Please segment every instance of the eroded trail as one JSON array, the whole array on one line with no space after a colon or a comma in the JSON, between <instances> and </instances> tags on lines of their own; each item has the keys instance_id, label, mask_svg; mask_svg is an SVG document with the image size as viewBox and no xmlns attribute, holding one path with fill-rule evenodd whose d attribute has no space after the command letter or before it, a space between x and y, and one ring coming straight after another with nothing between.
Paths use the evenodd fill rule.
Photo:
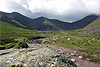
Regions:
<instances>
[{"instance_id":1,"label":"eroded trail","mask_svg":"<svg viewBox=\"0 0 100 67\"><path fill-rule=\"evenodd\" d=\"M37 48L41 48L48 47L54 50L59 52L61 54L71 59L77 66L78 67L100 67L100 64L91 62L91 61L88 60L90 59L85 60L81 59L84 57L81 56L82 52L77 51L69 49L63 47L59 47L51 45L47 45L35 44L27 44L31 47Z\"/></svg>"}]
</instances>

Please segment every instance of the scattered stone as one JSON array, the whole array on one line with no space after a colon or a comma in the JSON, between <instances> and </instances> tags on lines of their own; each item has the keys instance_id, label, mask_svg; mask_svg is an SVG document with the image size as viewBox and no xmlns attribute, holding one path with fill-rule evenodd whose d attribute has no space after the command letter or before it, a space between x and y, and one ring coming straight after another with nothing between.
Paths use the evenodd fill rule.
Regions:
<instances>
[{"instance_id":1,"label":"scattered stone","mask_svg":"<svg viewBox=\"0 0 100 67\"><path fill-rule=\"evenodd\" d=\"M71 59L71 61L76 62L76 60L75 59Z\"/></svg>"},{"instance_id":2,"label":"scattered stone","mask_svg":"<svg viewBox=\"0 0 100 67\"><path fill-rule=\"evenodd\" d=\"M80 56L77 58L81 59L84 57Z\"/></svg>"},{"instance_id":3,"label":"scattered stone","mask_svg":"<svg viewBox=\"0 0 100 67\"><path fill-rule=\"evenodd\" d=\"M60 57L62 55L59 54L57 54L51 57L55 58L56 57Z\"/></svg>"},{"instance_id":4,"label":"scattered stone","mask_svg":"<svg viewBox=\"0 0 100 67\"><path fill-rule=\"evenodd\" d=\"M46 47L49 47L47 44Z\"/></svg>"},{"instance_id":5,"label":"scattered stone","mask_svg":"<svg viewBox=\"0 0 100 67\"><path fill-rule=\"evenodd\" d=\"M94 41L95 41L95 38L91 39Z\"/></svg>"},{"instance_id":6,"label":"scattered stone","mask_svg":"<svg viewBox=\"0 0 100 67\"><path fill-rule=\"evenodd\" d=\"M88 61L92 60L88 58L87 58Z\"/></svg>"},{"instance_id":7,"label":"scattered stone","mask_svg":"<svg viewBox=\"0 0 100 67\"><path fill-rule=\"evenodd\" d=\"M55 42L52 42L53 45Z\"/></svg>"},{"instance_id":8,"label":"scattered stone","mask_svg":"<svg viewBox=\"0 0 100 67\"><path fill-rule=\"evenodd\" d=\"M71 38L66 39L69 40L71 40Z\"/></svg>"},{"instance_id":9,"label":"scattered stone","mask_svg":"<svg viewBox=\"0 0 100 67\"><path fill-rule=\"evenodd\" d=\"M57 57L55 60L56 61L58 61Z\"/></svg>"},{"instance_id":10,"label":"scattered stone","mask_svg":"<svg viewBox=\"0 0 100 67\"><path fill-rule=\"evenodd\" d=\"M95 57L98 57L98 55L96 54L92 55Z\"/></svg>"},{"instance_id":11,"label":"scattered stone","mask_svg":"<svg viewBox=\"0 0 100 67\"><path fill-rule=\"evenodd\" d=\"M75 54L78 52L76 51L72 52Z\"/></svg>"},{"instance_id":12,"label":"scattered stone","mask_svg":"<svg viewBox=\"0 0 100 67\"><path fill-rule=\"evenodd\" d=\"M71 53L71 56L75 56L75 53Z\"/></svg>"},{"instance_id":13,"label":"scattered stone","mask_svg":"<svg viewBox=\"0 0 100 67\"><path fill-rule=\"evenodd\" d=\"M67 34L69 33L64 33Z\"/></svg>"},{"instance_id":14,"label":"scattered stone","mask_svg":"<svg viewBox=\"0 0 100 67\"><path fill-rule=\"evenodd\" d=\"M42 43L49 41L50 40L43 40Z\"/></svg>"},{"instance_id":15,"label":"scattered stone","mask_svg":"<svg viewBox=\"0 0 100 67\"><path fill-rule=\"evenodd\" d=\"M60 51L60 54L64 54L63 50L61 53Z\"/></svg>"},{"instance_id":16,"label":"scattered stone","mask_svg":"<svg viewBox=\"0 0 100 67\"><path fill-rule=\"evenodd\" d=\"M50 50L45 50L48 52Z\"/></svg>"},{"instance_id":17,"label":"scattered stone","mask_svg":"<svg viewBox=\"0 0 100 67\"><path fill-rule=\"evenodd\" d=\"M14 58L12 57L8 58L12 60Z\"/></svg>"},{"instance_id":18,"label":"scattered stone","mask_svg":"<svg viewBox=\"0 0 100 67\"><path fill-rule=\"evenodd\" d=\"M11 61L9 60L7 61L5 62L7 63L11 63Z\"/></svg>"},{"instance_id":19,"label":"scattered stone","mask_svg":"<svg viewBox=\"0 0 100 67\"><path fill-rule=\"evenodd\" d=\"M25 65L24 63L23 65L27 67L26 63Z\"/></svg>"},{"instance_id":20,"label":"scattered stone","mask_svg":"<svg viewBox=\"0 0 100 67\"><path fill-rule=\"evenodd\" d=\"M100 42L99 40L98 42Z\"/></svg>"},{"instance_id":21,"label":"scattered stone","mask_svg":"<svg viewBox=\"0 0 100 67\"><path fill-rule=\"evenodd\" d=\"M58 50L55 51L58 52Z\"/></svg>"},{"instance_id":22,"label":"scattered stone","mask_svg":"<svg viewBox=\"0 0 100 67\"><path fill-rule=\"evenodd\" d=\"M43 62L39 62L39 65L43 65Z\"/></svg>"},{"instance_id":23,"label":"scattered stone","mask_svg":"<svg viewBox=\"0 0 100 67\"><path fill-rule=\"evenodd\" d=\"M53 65L52 63L50 67L54 67L54 63Z\"/></svg>"}]
</instances>

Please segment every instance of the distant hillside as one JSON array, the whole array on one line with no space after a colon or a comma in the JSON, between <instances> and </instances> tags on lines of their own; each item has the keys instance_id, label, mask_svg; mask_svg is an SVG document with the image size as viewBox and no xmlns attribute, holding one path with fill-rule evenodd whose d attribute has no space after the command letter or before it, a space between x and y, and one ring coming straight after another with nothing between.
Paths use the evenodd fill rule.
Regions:
<instances>
[{"instance_id":1,"label":"distant hillside","mask_svg":"<svg viewBox=\"0 0 100 67\"><path fill-rule=\"evenodd\" d=\"M14 20L13 20L10 18L4 15L0 14L0 21L4 22L9 23L17 27L26 28L25 26L18 22Z\"/></svg>"},{"instance_id":2,"label":"distant hillside","mask_svg":"<svg viewBox=\"0 0 100 67\"><path fill-rule=\"evenodd\" d=\"M90 16L87 16L84 18L80 20L76 21L72 23L74 29L78 29L86 27L86 26L92 22L100 16L92 15L88 15Z\"/></svg>"},{"instance_id":3,"label":"distant hillside","mask_svg":"<svg viewBox=\"0 0 100 67\"><path fill-rule=\"evenodd\" d=\"M58 20L50 19L43 17L38 17L40 18L33 19L34 26L32 25L33 28L37 30L64 30L68 29L68 25L71 24L67 22L63 22ZM66 28L65 29L65 27L66 27Z\"/></svg>"},{"instance_id":4,"label":"distant hillside","mask_svg":"<svg viewBox=\"0 0 100 67\"><path fill-rule=\"evenodd\" d=\"M53 19L49 19L44 17L40 17L35 19L31 19L25 16L21 15L21 14L16 12L10 13L8 13L0 12L0 14L6 15L8 17L12 19L17 21L24 26L30 29L43 30L47 30L45 31L50 30L73 30L82 28L86 27L89 23L93 22L94 20L98 18L98 16L94 15L90 15L78 21L72 23L60 21L60 20Z\"/></svg>"},{"instance_id":5,"label":"distant hillside","mask_svg":"<svg viewBox=\"0 0 100 67\"><path fill-rule=\"evenodd\" d=\"M81 30L81 34L88 35L100 35L100 17L98 18L94 21Z\"/></svg>"},{"instance_id":6,"label":"distant hillside","mask_svg":"<svg viewBox=\"0 0 100 67\"><path fill-rule=\"evenodd\" d=\"M5 15L10 18L17 21L18 22L23 25L27 27L28 26L29 26L32 20L32 19L29 18L24 16L19 13L15 12L11 13L0 12L0 14Z\"/></svg>"},{"instance_id":7,"label":"distant hillside","mask_svg":"<svg viewBox=\"0 0 100 67\"><path fill-rule=\"evenodd\" d=\"M4 15L0 15L0 33L19 33L26 32L24 33L29 32L33 31L31 30L25 29L23 28L27 28L18 22L14 20L13 20L10 18Z\"/></svg>"}]
</instances>

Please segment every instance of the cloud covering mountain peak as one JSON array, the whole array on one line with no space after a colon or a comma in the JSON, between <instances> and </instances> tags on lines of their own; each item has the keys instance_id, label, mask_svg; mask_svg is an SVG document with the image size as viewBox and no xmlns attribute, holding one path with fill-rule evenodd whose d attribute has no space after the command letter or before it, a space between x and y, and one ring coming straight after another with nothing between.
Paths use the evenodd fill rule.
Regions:
<instances>
[{"instance_id":1,"label":"cloud covering mountain peak","mask_svg":"<svg viewBox=\"0 0 100 67\"><path fill-rule=\"evenodd\" d=\"M100 15L100 6L99 8L100 1L98 0L4 0L0 1L0 11L9 12L18 12L22 14L31 18L36 18L42 16L49 18L57 19L65 21L74 21L79 19L87 15L91 14L95 14Z\"/></svg>"}]
</instances>

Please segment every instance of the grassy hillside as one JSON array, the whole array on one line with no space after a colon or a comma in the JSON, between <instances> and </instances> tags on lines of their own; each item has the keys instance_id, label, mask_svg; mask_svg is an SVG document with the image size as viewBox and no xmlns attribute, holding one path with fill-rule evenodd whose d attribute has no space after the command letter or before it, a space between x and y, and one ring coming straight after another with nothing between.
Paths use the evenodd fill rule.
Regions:
<instances>
[{"instance_id":1,"label":"grassy hillside","mask_svg":"<svg viewBox=\"0 0 100 67\"><path fill-rule=\"evenodd\" d=\"M36 37L39 35L34 34L35 30L30 30L26 28L28 27L26 27L20 23L14 20L13 20L10 18L4 15L0 14L0 39L5 39L14 38L18 37L16 38L22 37L26 37L24 38L29 37Z\"/></svg>"},{"instance_id":2,"label":"grassy hillside","mask_svg":"<svg viewBox=\"0 0 100 67\"><path fill-rule=\"evenodd\" d=\"M100 17L98 18L90 24L85 28L85 29L89 28L87 29L94 28L100 26Z\"/></svg>"},{"instance_id":3,"label":"grassy hillside","mask_svg":"<svg viewBox=\"0 0 100 67\"><path fill-rule=\"evenodd\" d=\"M81 29L81 32L79 33L86 35L96 35L96 36L100 35L100 17L98 18L94 21L85 27L86 28Z\"/></svg>"},{"instance_id":4,"label":"grassy hillside","mask_svg":"<svg viewBox=\"0 0 100 67\"><path fill-rule=\"evenodd\" d=\"M15 26L9 23L0 21L0 40L5 39L10 39L8 38L12 39L11 38L17 39L15 38L23 38L36 37L41 36L37 34L35 34L36 31L35 30L31 30L18 27Z\"/></svg>"},{"instance_id":5,"label":"grassy hillside","mask_svg":"<svg viewBox=\"0 0 100 67\"><path fill-rule=\"evenodd\" d=\"M44 19L44 21L43 22L39 22L40 25L36 27L35 25L36 28L34 29L40 30L51 31L51 30L56 31L62 29L60 27L55 25L55 24L48 20Z\"/></svg>"},{"instance_id":6,"label":"grassy hillside","mask_svg":"<svg viewBox=\"0 0 100 67\"><path fill-rule=\"evenodd\" d=\"M22 28L17 27L9 23L4 22L0 21L0 32L1 34L10 33L23 33L28 32L29 33L33 31L31 30L30 30Z\"/></svg>"}]
</instances>

